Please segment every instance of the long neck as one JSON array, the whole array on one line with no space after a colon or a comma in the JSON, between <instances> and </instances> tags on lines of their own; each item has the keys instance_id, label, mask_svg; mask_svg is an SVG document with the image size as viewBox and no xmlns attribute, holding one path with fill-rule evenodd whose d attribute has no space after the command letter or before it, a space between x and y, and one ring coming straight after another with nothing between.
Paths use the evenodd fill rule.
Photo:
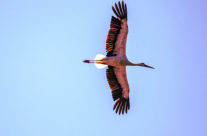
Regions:
<instances>
[{"instance_id":1,"label":"long neck","mask_svg":"<svg viewBox=\"0 0 207 136\"><path fill-rule=\"evenodd\" d=\"M127 60L126 65L131 66L140 66L154 69L154 68L143 63L138 63L136 64L129 61L128 62Z\"/></svg>"},{"instance_id":2,"label":"long neck","mask_svg":"<svg viewBox=\"0 0 207 136\"><path fill-rule=\"evenodd\" d=\"M128 66L136 66L138 65L129 61L127 61L126 64Z\"/></svg>"}]
</instances>

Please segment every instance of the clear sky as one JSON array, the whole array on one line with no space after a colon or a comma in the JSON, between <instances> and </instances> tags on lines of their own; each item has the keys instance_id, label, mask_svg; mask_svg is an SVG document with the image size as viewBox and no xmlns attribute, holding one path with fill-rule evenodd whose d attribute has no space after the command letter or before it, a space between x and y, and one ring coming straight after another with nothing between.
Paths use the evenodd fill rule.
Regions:
<instances>
[{"instance_id":1,"label":"clear sky","mask_svg":"<svg viewBox=\"0 0 207 136\"><path fill-rule=\"evenodd\" d=\"M133 67L128 67L127 72L130 89L130 96L131 108L127 115L116 115L112 109L114 104L106 78L105 69L99 70L93 65L81 63L85 59L93 59L97 53L105 54L105 43L112 14L111 7L117 0L104 0L100 1L94 0L16 0L0 0L0 115L0 136L110 136L114 135L125 136L206 136L207 132L207 13L207 0L125 0L128 7L128 19L129 31L127 45L127 51L128 59L133 62L143 62L154 67L154 70L145 68Z\"/></svg>"}]
</instances>

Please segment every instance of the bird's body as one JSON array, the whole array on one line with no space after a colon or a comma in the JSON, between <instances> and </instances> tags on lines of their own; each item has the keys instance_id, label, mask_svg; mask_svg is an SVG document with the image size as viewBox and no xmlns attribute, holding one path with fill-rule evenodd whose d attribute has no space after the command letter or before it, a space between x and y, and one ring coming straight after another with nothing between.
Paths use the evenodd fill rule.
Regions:
<instances>
[{"instance_id":1,"label":"bird's body","mask_svg":"<svg viewBox=\"0 0 207 136\"><path fill-rule=\"evenodd\" d=\"M124 114L130 108L129 97L129 85L127 80L126 67L127 66L141 66L150 68L154 68L143 63L134 64L127 59L126 52L126 45L128 32L127 17L127 9L126 5L122 0L122 3L115 4L115 9L112 5L112 10L113 10L117 17L112 16L110 28L106 42L106 46L107 56L102 59L98 60L84 60L85 63L94 63L108 65L108 69L106 70L106 74L107 78L110 88L112 91L112 96L114 100L116 102L114 106L114 111L116 108L116 113L118 112Z\"/></svg>"},{"instance_id":2,"label":"bird's body","mask_svg":"<svg viewBox=\"0 0 207 136\"><path fill-rule=\"evenodd\" d=\"M126 66L126 64L128 61L127 57L125 56L112 56L110 57L106 57L101 60L101 63L111 66Z\"/></svg>"}]
</instances>

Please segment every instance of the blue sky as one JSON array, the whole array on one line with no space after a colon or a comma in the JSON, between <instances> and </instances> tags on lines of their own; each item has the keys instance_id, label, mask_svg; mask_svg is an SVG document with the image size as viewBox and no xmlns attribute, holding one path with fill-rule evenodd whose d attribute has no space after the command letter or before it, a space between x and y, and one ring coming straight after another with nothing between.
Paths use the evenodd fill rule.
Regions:
<instances>
[{"instance_id":1,"label":"blue sky","mask_svg":"<svg viewBox=\"0 0 207 136\"><path fill-rule=\"evenodd\" d=\"M81 63L85 59L93 59L97 53L105 54L105 43L110 23L110 19L113 14L111 7L117 1L113 0L98 1L92 0L81 1L61 0L0 0L0 7L0 89L0 136L78 136L97 135L101 136L112 135L163 136L207 136L207 130L207 81L207 65L206 61L207 55L207 2L203 0L145 0L139 1L125 0L128 7L128 19L129 31L127 45L127 51L128 59L133 62L144 62L154 67L154 70L144 68L132 67L127 68L128 79L130 86L130 96L131 108L127 115L122 116L116 115L112 109L114 104L106 78L105 69L99 70L92 65Z\"/></svg>"}]
</instances>

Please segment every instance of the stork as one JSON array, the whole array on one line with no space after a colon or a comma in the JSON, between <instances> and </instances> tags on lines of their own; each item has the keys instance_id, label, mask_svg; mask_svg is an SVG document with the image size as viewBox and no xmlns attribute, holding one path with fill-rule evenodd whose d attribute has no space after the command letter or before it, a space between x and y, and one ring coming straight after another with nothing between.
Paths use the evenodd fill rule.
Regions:
<instances>
[{"instance_id":1,"label":"stork","mask_svg":"<svg viewBox=\"0 0 207 136\"><path fill-rule=\"evenodd\" d=\"M144 63L140 63L136 64L131 62L127 59L126 52L126 44L128 32L127 15L127 8L126 4L122 1L122 4L119 0L118 4L115 3L115 7L112 6L112 9L116 16L116 17L112 16L111 21L110 27L107 38L106 43L106 50L107 54L106 56L102 56L98 55L97 56L94 60L85 60L82 62L89 63L95 63L98 67L103 66L107 66L108 64L108 68L106 71L106 75L112 94L113 99L115 102L113 109L114 110L116 110L116 113L123 114L129 110L130 109L129 92L129 86L127 78L126 70L126 66L139 66L143 67L152 68L153 70L153 67L149 66Z\"/></svg>"}]
</instances>

